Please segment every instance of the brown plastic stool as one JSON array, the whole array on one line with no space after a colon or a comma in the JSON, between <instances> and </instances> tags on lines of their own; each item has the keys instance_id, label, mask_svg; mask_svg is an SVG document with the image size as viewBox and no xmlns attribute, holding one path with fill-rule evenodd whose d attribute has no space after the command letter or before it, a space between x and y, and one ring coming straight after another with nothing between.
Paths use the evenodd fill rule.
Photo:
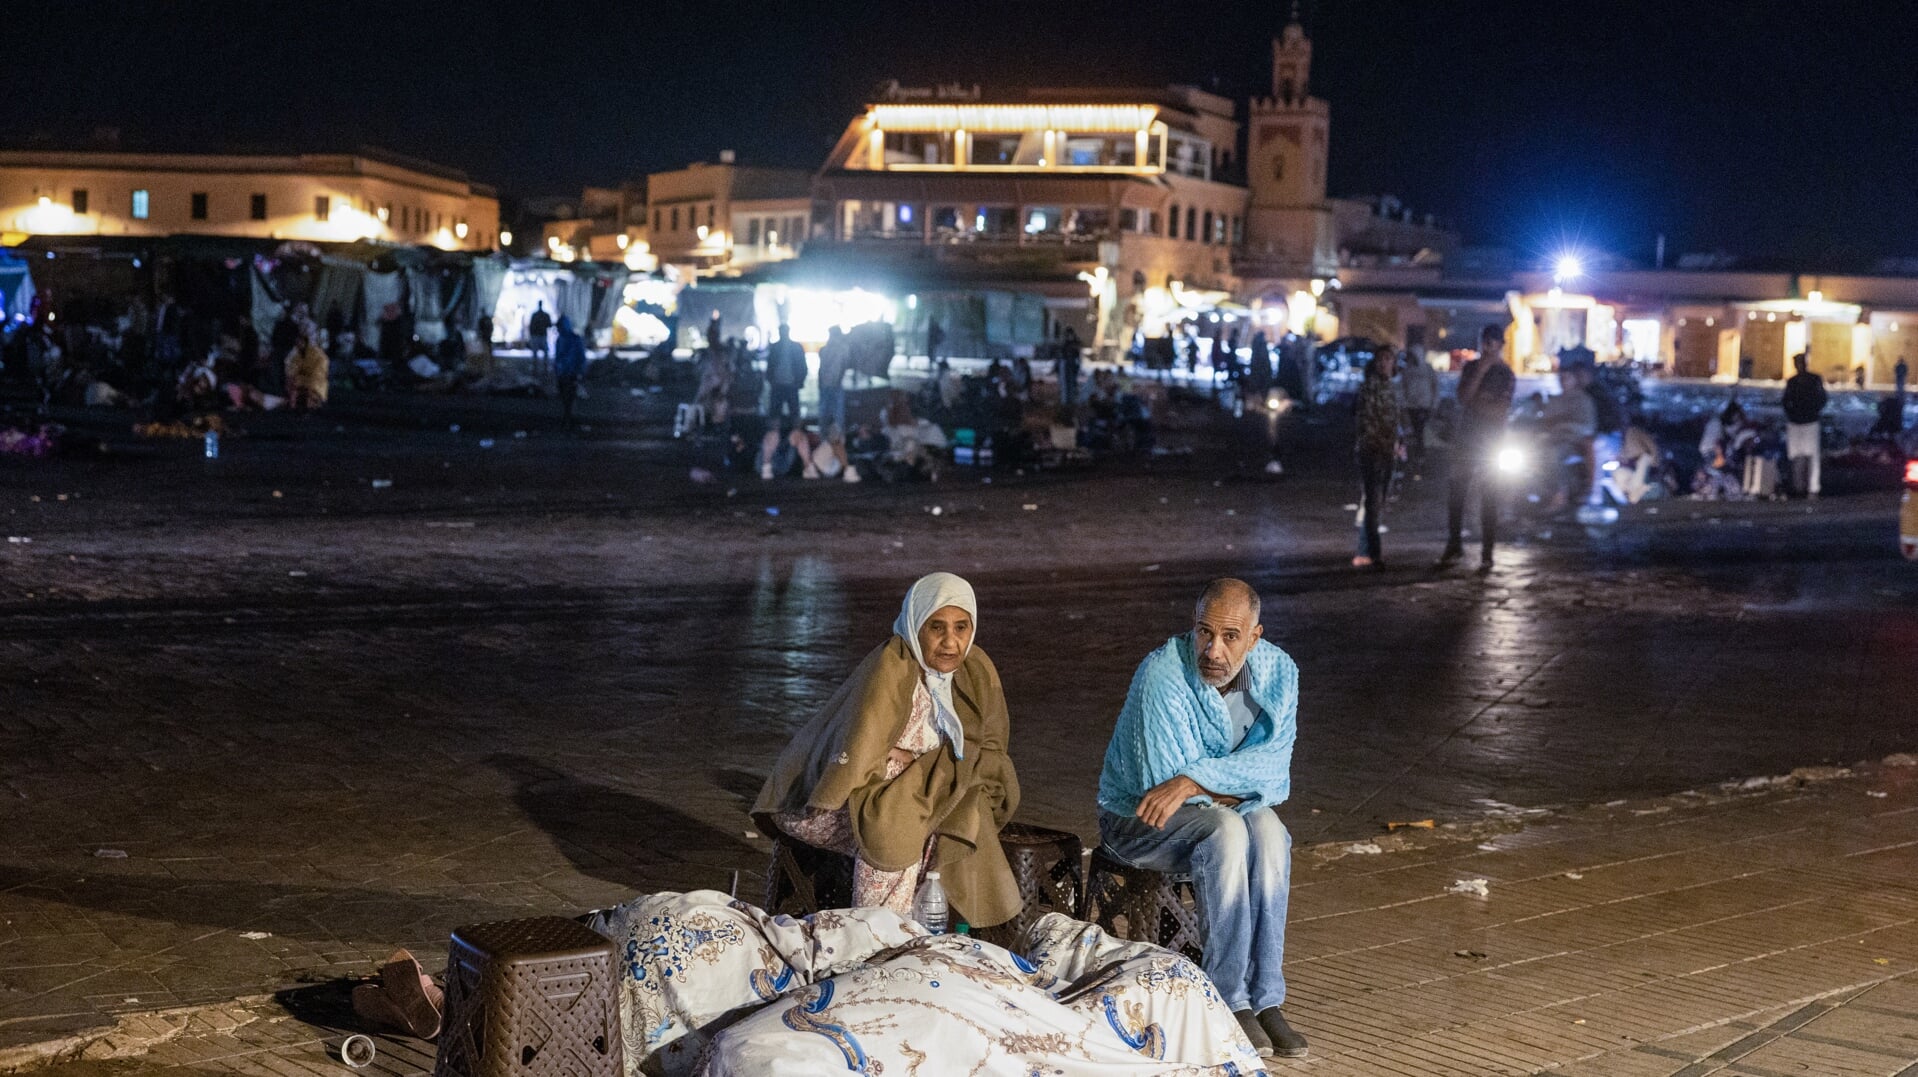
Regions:
<instances>
[{"instance_id":1,"label":"brown plastic stool","mask_svg":"<svg viewBox=\"0 0 1918 1077\"><path fill-rule=\"evenodd\" d=\"M570 919L544 917L496 922L457 928L451 937L445 984L445 1014L434 1071L434 1077L622 1077L623 1067L615 966L612 942Z\"/></svg>"},{"instance_id":2,"label":"brown plastic stool","mask_svg":"<svg viewBox=\"0 0 1918 1077\"><path fill-rule=\"evenodd\" d=\"M1081 919L1093 922L1108 932L1133 941L1147 941L1181 953L1198 963L1203 960L1204 932L1198 908L1196 892L1189 874L1167 874L1126 865L1095 847L1086 892L1086 906ZM1127 925L1123 934L1117 930L1116 920L1123 915Z\"/></svg>"}]
</instances>

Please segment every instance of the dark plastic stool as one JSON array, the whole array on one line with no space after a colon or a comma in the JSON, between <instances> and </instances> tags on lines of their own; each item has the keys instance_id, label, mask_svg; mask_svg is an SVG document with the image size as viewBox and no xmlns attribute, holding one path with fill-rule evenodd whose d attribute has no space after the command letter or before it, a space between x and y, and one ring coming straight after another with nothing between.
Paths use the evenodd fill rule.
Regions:
<instances>
[{"instance_id":1,"label":"dark plastic stool","mask_svg":"<svg viewBox=\"0 0 1918 1077\"><path fill-rule=\"evenodd\" d=\"M1078 917L1086 895L1082 842L1078 836L1067 832L1015 822L1005 825L1000 834L1000 843L1018 884L1023 907L1011 923L1010 934L1021 939L1030 926L1048 911L1057 911Z\"/></svg>"},{"instance_id":2,"label":"dark plastic stool","mask_svg":"<svg viewBox=\"0 0 1918 1077\"><path fill-rule=\"evenodd\" d=\"M1203 960L1204 931L1190 874L1161 873L1127 865L1094 848L1086 891L1086 906L1080 918L1094 923L1108 932L1132 941L1148 941L1181 953L1198 963ZM1123 916L1126 930L1120 933L1115 924Z\"/></svg>"},{"instance_id":3,"label":"dark plastic stool","mask_svg":"<svg viewBox=\"0 0 1918 1077\"><path fill-rule=\"evenodd\" d=\"M542 917L459 927L451 936L445 984L445 1013L434 1070L435 1077L623 1077L616 966L611 942L572 919Z\"/></svg>"}]
</instances>

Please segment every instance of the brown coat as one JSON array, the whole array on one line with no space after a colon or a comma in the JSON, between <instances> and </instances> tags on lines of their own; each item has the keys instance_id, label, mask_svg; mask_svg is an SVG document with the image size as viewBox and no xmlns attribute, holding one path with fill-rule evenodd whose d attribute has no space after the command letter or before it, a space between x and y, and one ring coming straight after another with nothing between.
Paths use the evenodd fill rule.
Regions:
<instances>
[{"instance_id":1,"label":"brown coat","mask_svg":"<svg viewBox=\"0 0 1918 1077\"><path fill-rule=\"evenodd\" d=\"M783 751L752 812L756 822L769 836L781 834L771 816L781 812L847 809L862 858L886 871L902 870L917 861L931 834L939 836L932 861L956 911L969 923L985 928L1009 920L1021 909L1020 891L996 837L1017 809L1020 793L1008 750L1009 718L997 670L983 651L973 647L954 679L954 704L965 735L965 758L956 760L948 743L924 754L890 782L884 778L889 752L905 730L921 670L904 641L895 636L866 656L844 684Z\"/></svg>"}]
</instances>

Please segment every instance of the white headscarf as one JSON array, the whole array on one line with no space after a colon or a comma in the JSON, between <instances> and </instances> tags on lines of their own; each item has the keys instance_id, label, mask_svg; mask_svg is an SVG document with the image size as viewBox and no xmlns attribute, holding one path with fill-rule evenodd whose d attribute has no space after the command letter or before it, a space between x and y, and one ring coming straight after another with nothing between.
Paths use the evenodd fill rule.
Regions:
<instances>
[{"instance_id":1,"label":"white headscarf","mask_svg":"<svg viewBox=\"0 0 1918 1077\"><path fill-rule=\"evenodd\" d=\"M977 606L973 589L967 581L952 573L936 572L920 578L907 593L893 631L904 640L922 669L924 683L934 703L934 727L952 746L956 758L964 758L964 733L954 707L952 691L953 674L937 672L927 665L918 637L921 629L934 612L948 606L963 609L974 621L976 641ZM966 655L972 646L969 640Z\"/></svg>"}]
</instances>

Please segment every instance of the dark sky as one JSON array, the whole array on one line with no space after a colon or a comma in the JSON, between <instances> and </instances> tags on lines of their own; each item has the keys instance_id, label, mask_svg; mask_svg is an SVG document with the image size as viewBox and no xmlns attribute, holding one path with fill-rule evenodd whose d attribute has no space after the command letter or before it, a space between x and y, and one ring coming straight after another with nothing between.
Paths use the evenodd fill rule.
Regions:
<instances>
[{"instance_id":1,"label":"dark sky","mask_svg":"<svg viewBox=\"0 0 1918 1077\"><path fill-rule=\"evenodd\" d=\"M291 0L10 0L0 21L11 43L0 73L0 137L15 145L37 134L64 142L110 125L131 145L158 149L181 140L332 148L367 142L455 165L513 195L564 193L736 149L742 162L816 167L877 80L978 82L992 86L1194 82L1239 97L1268 85L1268 42L1286 19L1286 1L976 0L537 2L397 3ZM1655 232L1668 233L1670 251L1717 250L1825 261L1918 252L1918 5L1901 0L1570 2L1564 0L1306 0L1317 51L1313 89L1333 104L1332 193L1392 193L1450 220L1472 239L1536 255L1570 240L1623 254L1649 252Z\"/></svg>"}]
</instances>

